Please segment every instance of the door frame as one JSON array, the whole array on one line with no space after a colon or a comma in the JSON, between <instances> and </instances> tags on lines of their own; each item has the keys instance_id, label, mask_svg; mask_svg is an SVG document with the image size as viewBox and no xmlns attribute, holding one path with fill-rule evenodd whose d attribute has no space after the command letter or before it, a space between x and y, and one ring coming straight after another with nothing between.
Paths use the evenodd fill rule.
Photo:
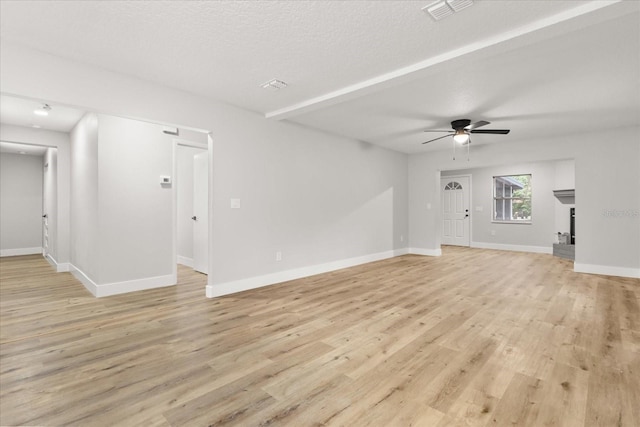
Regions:
<instances>
[{"instance_id":1,"label":"door frame","mask_svg":"<svg viewBox=\"0 0 640 427\"><path fill-rule=\"evenodd\" d=\"M207 133L208 144L206 144L179 138L172 138L172 174L173 178L171 187L172 201L172 243L173 275L177 285L177 270L178 266L177 259L177 246L178 242L177 233L178 210L177 199L177 188L179 184L178 180L177 151L179 146L183 146L201 149L208 152L209 163L208 161L209 182L211 185L212 165L212 157L210 148L212 148L210 133ZM209 206L210 209L208 217L210 227L212 214L211 208L212 203L212 189L210 185L208 190ZM209 251L211 251L212 243L211 228L209 229L208 242ZM208 277L211 277L211 257L209 254L208 266L209 272ZM209 284L209 278L206 283Z\"/></svg>"},{"instance_id":2,"label":"door frame","mask_svg":"<svg viewBox=\"0 0 640 427\"><path fill-rule=\"evenodd\" d=\"M463 247L472 247L473 223L473 213L474 211L472 207L473 195L473 191L472 174L441 175L444 171L440 171L439 194L439 203L440 207L438 215L440 219L438 228L439 230L439 238L442 246L442 235L443 231L442 222L443 209L442 202L443 180L447 180L455 178L468 178L469 182L469 190L468 194L469 206L469 242L468 246L460 246Z\"/></svg>"}]
</instances>

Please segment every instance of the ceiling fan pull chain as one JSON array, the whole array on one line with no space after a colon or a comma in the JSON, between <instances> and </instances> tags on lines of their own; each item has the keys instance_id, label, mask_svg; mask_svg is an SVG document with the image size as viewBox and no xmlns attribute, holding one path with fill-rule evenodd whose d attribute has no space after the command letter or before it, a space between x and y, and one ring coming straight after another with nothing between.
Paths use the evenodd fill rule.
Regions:
<instances>
[{"instance_id":1,"label":"ceiling fan pull chain","mask_svg":"<svg viewBox=\"0 0 640 427\"><path fill-rule=\"evenodd\" d=\"M467 160L469 163L470 159L470 150L471 140L469 137L469 140L467 144Z\"/></svg>"}]
</instances>

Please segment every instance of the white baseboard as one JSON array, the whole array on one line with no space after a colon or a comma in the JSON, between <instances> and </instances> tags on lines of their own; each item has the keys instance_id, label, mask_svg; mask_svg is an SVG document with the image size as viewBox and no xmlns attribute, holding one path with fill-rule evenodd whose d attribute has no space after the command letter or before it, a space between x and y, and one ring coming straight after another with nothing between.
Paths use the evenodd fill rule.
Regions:
<instances>
[{"instance_id":1,"label":"white baseboard","mask_svg":"<svg viewBox=\"0 0 640 427\"><path fill-rule=\"evenodd\" d=\"M440 256L442 255L442 251L440 248L436 249L413 248L408 248L408 253L412 254L430 256Z\"/></svg>"},{"instance_id":2,"label":"white baseboard","mask_svg":"<svg viewBox=\"0 0 640 427\"><path fill-rule=\"evenodd\" d=\"M152 277L127 281L110 283L98 285L97 290L96 297L101 297L114 295L137 291L145 290L169 286L175 285L177 282L177 277L172 274L169 275Z\"/></svg>"},{"instance_id":3,"label":"white baseboard","mask_svg":"<svg viewBox=\"0 0 640 427\"><path fill-rule=\"evenodd\" d=\"M103 284L97 284L84 273L72 264L70 269L71 273L96 297L103 297L137 291L157 288L175 285L177 282L177 278L174 274L169 275L118 282Z\"/></svg>"},{"instance_id":4,"label":"white baseboard","mask_svg":"<svg viewBox=\"0 0 640 427\"><path fill-rule=\"evenodd\" d=\"M70 267L69 263L59 263L50 255L52 254L47 254L46 253L45 258L53 267L55 267L57 272L66 272L70 271Z\"/></svg>"},{"instance_id":5,"label":"white baseboard","mask_svg":"<svg viewBox=\"0 0 640 427\"><path fill-rule=\"evenodd\" d=\"M302 278L346 268L403 255L409 253L408 249L404 248L352 258L306 267L278 272L261 276L254 277L218 284L206 285L206 296L209 298L226 295L271 285L283 282Z\"/></svg>"},{"instance_id":6,"label":"white baseboard","mask_svg":"<svg viewBox=\"0 0 640 427\"><path fill-rule=\"evenodd\" d=\"M79 269L74 265L70 263L70 268L69 270L74 277L79 280L92 295L97 296L98 285L89 278L84 272Z\"/></svg>"},{"instance_id":7,"label":"white baseboard","mask_svg":"<svg viewBox=\"0 0 640 427\"><path fill-rule=\"evenodd\" d=\"M584 273L614 276L634 278L640 278L640 268L633 268L610 266L595 265L591 264L577 263L574 262L574 271L580 273Z\"/></svg>"},{"instance_id":8,"label":"white baseboard","mask_svg":"<svg viewBox=\"0 0 640 427\"><path fill-rule=\"evenodd\" d=\"M194 262L192 258L188 258L183 256L179 256L178 254L177 259L177 263L188 267L193 268L194 264Z\"/></svg>"},{"instance_id":9,"label":"white baseboard","mask_svg":"<svg viewBox=\"0 0 640 427\"><path fill-rule=\"evenodd\" d=\"M553 254L553 247L551 246L548 247L540 246L514 245L510 244L504 244L481 242L471 242L470 247L475 248L489 249L509 251L528 252L534 253L538 253Z\"/></svg>"},{"instance_id":10,"label":"white baseboard","mask_svg":"<svg viewBox=\"0 0 640 427\"><path fill-rule=\"evenodd\" d=\"M31 248L24 248L8 249L4 249L0 250L0 257L19 256L26 255L43 254L43 247L33 247Z\"/></svg>"}]
</instances>

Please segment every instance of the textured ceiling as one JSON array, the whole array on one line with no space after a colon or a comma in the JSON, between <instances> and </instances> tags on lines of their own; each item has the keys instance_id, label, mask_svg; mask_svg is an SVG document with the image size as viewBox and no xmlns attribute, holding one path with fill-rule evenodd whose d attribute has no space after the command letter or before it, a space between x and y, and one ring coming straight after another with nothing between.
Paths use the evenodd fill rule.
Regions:
<instances>
[{"instance_id":1,"label":"textured ceiling","mask_svg":"<svg viewBox=\"0 0 640 427\"><path fill-rule=\"evenodd\" d=\"M513 126L513 138L533 137L532 128L547 124L549 133L566 131L585 105L610 120L601 126L628 124L640 107L627 96L638 88L638 34L640 2L560 0L476 1L473 6L437 23L420 9L432 1L418 1L152 1L0 1L0 37L60 56L214 98L279 119L285 118L314 127L407 152L443 148L438 145L421 146L416 131L431 126L442 127L456 117L494 121L496 127ZM271 92L258 86L274 77L290 84L285 90ZM605 78L603 73L612 72L615 78ZM586 125L593 125L591 114Z\"/></svg>"}]
</instances>

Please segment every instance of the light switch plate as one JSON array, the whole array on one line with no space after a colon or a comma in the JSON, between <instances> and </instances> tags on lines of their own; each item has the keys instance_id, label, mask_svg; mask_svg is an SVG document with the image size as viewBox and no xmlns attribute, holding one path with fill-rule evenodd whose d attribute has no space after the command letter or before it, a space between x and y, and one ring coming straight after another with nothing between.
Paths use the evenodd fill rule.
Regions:
<instances>
[{"instance_id":1,"label":"light switch plate","mask_svg":"<svg viewBox=\"0 0 640 427\"><path fill-rule=\"evenodd\" d=\"M231 199L230 202L230 207L233 209L240 209L241 205L240 199Z\"/></svg>"}]
</instances>

